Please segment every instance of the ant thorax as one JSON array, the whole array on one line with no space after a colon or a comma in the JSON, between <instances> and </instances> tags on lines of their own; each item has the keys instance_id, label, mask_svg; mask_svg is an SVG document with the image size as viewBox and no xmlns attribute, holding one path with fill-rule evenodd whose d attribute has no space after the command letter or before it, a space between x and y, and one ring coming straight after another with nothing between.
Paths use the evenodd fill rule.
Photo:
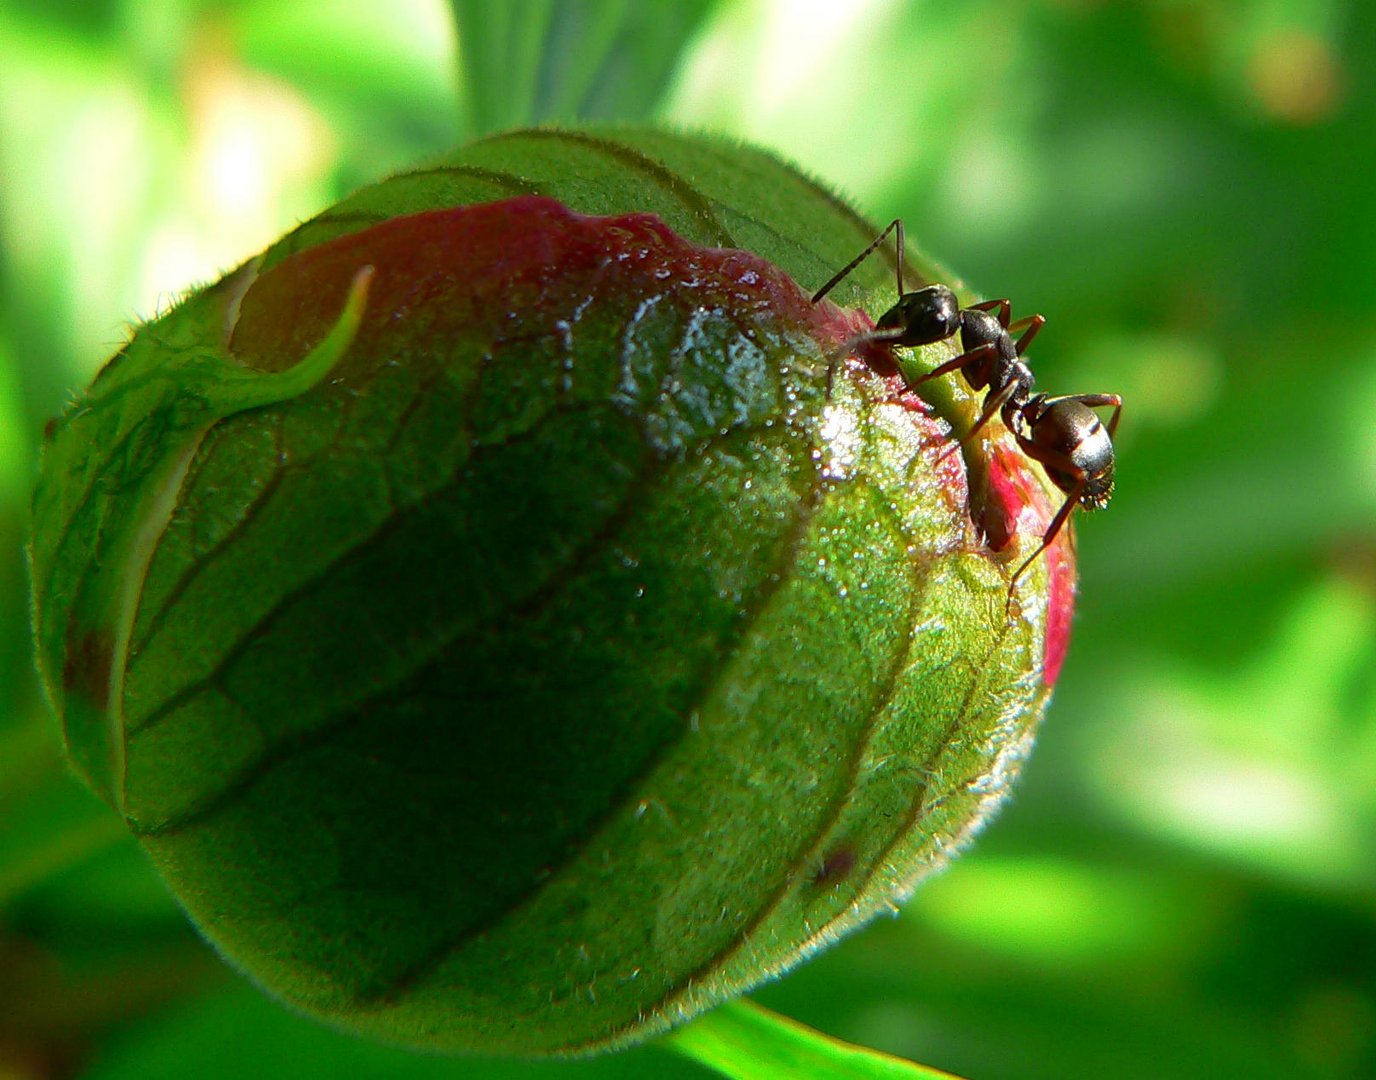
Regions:
<instances>
[{"instance_id":1,"label":"ant thorax","mask_svg":"<svg viewBox=\"0 0 1376 1080\"><path fill-rule=\"evenodd\" d=\"M1016 384L1004 404L1004 411L1020 406L1028 400L1035 383L1031 369L1021 358L1017 344L998 317L991 312L975 309L961 311L961 343L964 354L982 355L983 359L973 359L963 370L967 381L973 390L982 390L991 386L997 389Z\"/></svg>"}]
</instances>

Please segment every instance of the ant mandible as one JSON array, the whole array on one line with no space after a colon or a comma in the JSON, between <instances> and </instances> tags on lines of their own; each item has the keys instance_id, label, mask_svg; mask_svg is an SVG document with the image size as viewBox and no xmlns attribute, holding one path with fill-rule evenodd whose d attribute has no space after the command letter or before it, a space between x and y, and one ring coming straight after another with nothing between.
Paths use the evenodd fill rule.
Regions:
<instances>
[{"instance_id":1,"label":"ant mandible","mask_svg":"<svg viewBox=\"0 0 1376 1080\"><path fill-rule=\"evenodd\" d=\"M1032 563L1053 542L1077 504L1088 511L1106 508L1114 488L1113 440L1123 404L1118 394L1050 396L1032 393L1035 379L1022 355L1046 320L1040 313L1010 323L1011 305L1008 299L987 300L963 309L951 289L937 283L906 293L903 280L904 234L901 219L895 219L870 245L831 278L810 299L816 304L896 231L898 301L876 321L874 330L847 342L848 351L866 343L910 347L935 343L961 333L962 353L909 383L911 387L960 369L973 390L988 390L984 408L974 425L952 449L963 446L998 413L1024 453L1041 464L1048 477L1067 497L1043 534L1041 543L1010 578L1009 591ZM1106 429L1093 408L1113 407Z\"/></svg>"}]
</instances>

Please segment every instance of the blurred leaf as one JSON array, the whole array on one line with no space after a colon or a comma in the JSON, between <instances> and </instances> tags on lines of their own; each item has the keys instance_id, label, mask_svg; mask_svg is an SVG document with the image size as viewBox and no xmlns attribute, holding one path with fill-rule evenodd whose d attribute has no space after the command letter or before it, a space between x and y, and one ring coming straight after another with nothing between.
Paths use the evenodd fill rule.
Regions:
<instances>
[{"instance_id":1,"label":"blurred leaf","mask_svg":"<svg viewBox=\"0 0 1376 1080\"><path fill-rule=\"evenodd\" d=\"M1343 833L1371 852L1370 762L1372 635L1347 643L1337 601L1309 607L1332 562L1372 549L1376 454L1376 261L1369 256L1376 216L1376 5L1340 0L1123 4L865 3L838 4L734 3L711 28L676 90L671 119L764 141L849 190L874 217L906 216L910 233L986 288L1052 320L1035 345L1034 368L1047 391L1120 390L1127 399L1114 508L1079 523L1084 585L1069 663L1019 797L954 874L920 891L903 920L879 925L762 992L770 1005L855 1041L938 1060L982 1080L1194 1080L1221 1076L1362 1078L1376 1075L1376 923L1354 844L1340 861L1315 844L1306 875L1275 872L1294 849L1224 845L1191 824L1196 803L1128 795L1125 782L1161 770L1163 744L1139 721L1145 696L1188 704L1184 742L1229 769L1242 761L1240 740L1321 721L1309 748L1276 747L1269 763L1331 781ZM168 212L205 184L168 118L177 107L170 65L141 77L139 64L183 46L128 27L225 19L242 58L294 85L337 131L331 183L348 188L451 140L444 53L425 0L348 5L164 0L136 19L136 0L16 0L0 10L0 227L0 315L32 439L77 369L90 367L145 283L177 285L136 251L200 234L214 223ZM324 1032L240 987L131 1027L101 1049L98 1078L367 1077L706 1076L705 1070L649 1050L590 1064L517 1065L415 1059ZM578 97L539 90L554 4L453 2L480 21L476 34L529 32L533 66L517 79L513 50L495 50L483 98L493 126ZM131 934L107 905L120 877L113 858L28 892L14 911L56 941ZM561 79L603 70L597 36L585 29L548 68ZM0 577L12 641L27 632L16 554ZM1324 610L1313 640L1334 643L1329 663L1294 663L1298 627ZM296 181L279 210L288 220L330 200ZM668 2L645 0L656 26L681 18ZM0 807L0 830L40 828ZM598 4L563 4L590 27ZM1332 99L1304 98L1332 74ZM1329 111L1276 112L1310 99ZM131 884L142 860L122 864Z\"/></svg>"},{"instance_id":2,"label":"blurred leaf","mask_svg":"<svg viewBox=\"0 0 1376 1080\"><path fill-rule=\"evenodd\" d=\"M488 0L451 0L459 32L462 77L473 136L522 125L555 121L609 119L632 121L653 117L684 48L715 5L715 0L582 0L573 4L562 0L511 0L496 5Z\"/></svg>"},{"instance_id":3,"label":"blurred leaf","mask_svg":"<svg viewBox=\"0 0 1376 1080\"><path fill-rule=\"evenodd\" d=\"M712 1073L651 1046L588 1060L518 1061L421 1055L341 1034L294 1014L247 984L238 983L221 992L184 1003L112 1041L82 1075L85 1080L242 1080L243 1076L300 1080L644 1080L709 1080Z\"/></svg>"},{"instance_id":4,"label":"blurred leaf","mask_svg":"<svg viewBox=\"0 0 1376 1080\"><path fill-rule=\"evenodd\" d=\"M88 959L77 965L28 939L0 934L0 1077L17 1080L75 1075L75 1064L87 1051L87 1045L107 1036L112 1029L167 1001L179 999L223 977L223 969L203 947L187 948L188 942L149 943L93 963ZM5 1067L16 1058L26 1064L18 1073L9 1073Z\"/></svg>"},{"instance_id":5,"label":"blurred leaf","mask_svg":"<svg viewBox=\"0 0 1376 1080\"><path fill-rule=\"evenodd\" d=\"M328 120L332 135L342 146L336 195L407 165L421 155L439 152L454 144L459 133L454 31L447 7L438 0L355 0L351 3L283 5L272 0L239 0L225 12L236 52L246 64L294 86Z\"/></svg>"},{"instance_id":6,"label":"blurred leaf","mask_svg":"<svg viewBox=\"0 0 1376 1080\"><path fill-rule=\"evenodd\" d=\"M26 893L69 868L114 845L134 846L122 824L70 776L62 762L56 733L47 717L0 729L0 915Z\"/></svg>"},{"instance_id":7,"label":"blurred leaf","mask_svg":"<svg viewBox=\"0 0 1376 1080\"><path fill-rule=\"evenodd\" d=\"M0 520L7 512L9 507L20 505L27 501L32 453L28 442L21 391L13 358L7 341L0 335Z\"/></svg>"},{"instance_id":8,"label":"blurred leaf","mask_svg":"<svg viewBox=\"0 0 1376 1080\"><path fill-rule=\"evenodd\" d=\"M1376 833L1376 793L1369 779L1376 774L1376 695L1369 677L1376 648L1376 597L1338 577L1312 586L1294 599L1264 651L1220 674L1198 665L1166 665L1151 651L1122 665L1118 689L1106 691L1102 704L1118 720L1116 730L1100 729L1079 736L1105 811L1118 814L1137 827L1170 836L1181 848L1197 848L1253 865L1261 872L1339 890L1368 890L1376 880L1376 856L1370 841Z\"/></svg>"},{"instance_id":9,"label":"blurred leaf","mask_svg":"<svg viewBox=\"0 0 1376 1080\"><path fill-rule=\"evenodd\" d=\"M934 926L924 922L924 895L948 886L969 893L957 879L986 853L987 841L953 873L924 887L902 916L832 950L761 994L771 1007L897 1055L921 1055L979 1080L1065 1080L1070 1077L1121 1080L1215 1080L1219 1077L1280 1080L1328 1074L1306 1067L1296 1025L1324 981L1299 980L1314 939L1293 909L1287 920L1254 918L1248 893L1226 874L1195 867L1172 871L1176 859L1168 849L1124 851L1167 887L1153 891L1181 896L1185 906L1156 913L1147 950L1132 957L1114 949L1079 964L1046 963L1055 938L1028 947L1028 938L978 940L978 924L997 900L1011 908L1041 899L1021 892L1026 879L1015 873L998 882L998 867L980 881L986 893L959 941L945 932L955 913L948 909ZM1369 1036L1360 1013L1333 1040L1348 1054ZM1352 937L1347 924L1354 969L1369 955L1368 941ZM1359 990L1334 980L1327 987L1332 993L1360 1000ZM1173 919L1184 934L1178 942L1160 933L1162 921ZM1108 911L1080 917L1112 923L1120 914ZM1309 908L1322 927L1330 913ZM1105 856L1096 863L1101 872L1112 859ZM1278 999L1256 1008L1263 995Z\"/></svg>"},{"instance_id":10,"label":"blurred leaf","mask_svg":"<svg viewBox=\"0 0 1376 1080\"><path fill-rule=\"evenodd\" d=\"M950 1074L841 1042L775 1014L748 1000L731 1001L667 1037L668 1046L736 1080L953 1080Z\"/></svg>"}]
</instances>

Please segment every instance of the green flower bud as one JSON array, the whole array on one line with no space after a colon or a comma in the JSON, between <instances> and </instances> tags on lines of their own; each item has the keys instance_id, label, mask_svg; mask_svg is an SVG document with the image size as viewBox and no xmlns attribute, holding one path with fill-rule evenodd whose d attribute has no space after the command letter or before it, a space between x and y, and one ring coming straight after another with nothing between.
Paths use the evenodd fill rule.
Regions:
<instances>
[{"instance_id":1,"label":"green flower bud","mask_svg":"<svg viewBox=\"0 0 1376 1080\"><path fill-rule=\"evenodd\" d=\"M50 431L36 500L32 561L39 660L75 768L126 820L197 925L228 959L277 996L338 1026L425 1048L525 1054L585 1051L639 1040L772 976L903 899L969 837L1017 773L1064 650L1074 576L1067 545L1058 540L1009 594L1012 571L1039 540L1058 494L995 425L960 453L941 456L978 413L958 374L910 391L886 350L837 364L845 343L892 302L892 266L876 256L819 305L806 297L876 234L838 199L767 154L706 137L613 129L519 132L474 143L439 164L371 186L294 231L262 256L143 327ZM954 354L945 342L910 361L930 365ZM908 280L950 278L914 263Z\"/></svg>"}]
</instances>

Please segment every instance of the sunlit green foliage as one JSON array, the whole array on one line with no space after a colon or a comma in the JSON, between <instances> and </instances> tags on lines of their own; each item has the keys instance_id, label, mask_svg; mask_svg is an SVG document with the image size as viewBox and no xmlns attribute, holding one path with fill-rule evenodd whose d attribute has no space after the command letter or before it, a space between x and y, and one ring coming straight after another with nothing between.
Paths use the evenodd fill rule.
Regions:
<instances>
[{"instance_id":1,"label":"sunlit green foliage","mask_svg":"<svg viewBox=\"0 0 1376 1080\"><path fill-rule=\"evenodd\" d=\"M721 3L696 40L661 116L750 135L843 186L876 222L902 214L912 239L984 291L1049 316L1033 361L1047 390L1124 393L1118 493L1109 512L1079 521L1083 595L1069 662L1020 794L955 871L924 888L899 920L872 928L761 995L766 1004L837 1034L975 1077L1362 1077L1376 1072L1376 269L1370 253L1376 233L1376 8L1350 0L1257 3L810 3ZM29 664L21 550L26 484L42 424L117 344L124 321L157 311L169 289L211 277L350 189L463 137L449 22L443 3L11 3L0 9L0 387L0 715L0 1007L0 1066L26 1078L24 1063L102 1047L85 1074L107 1080L195 1075L360 1076L704 1075L651 1049L580 1066L499 1066L411 1059L316 1030L223 981L129 847L117 844L55 878L35 852L91 844L88 801L57 771ZM142 1011L175 995L176 1009Z\"/></svg>"}]
</instances>

